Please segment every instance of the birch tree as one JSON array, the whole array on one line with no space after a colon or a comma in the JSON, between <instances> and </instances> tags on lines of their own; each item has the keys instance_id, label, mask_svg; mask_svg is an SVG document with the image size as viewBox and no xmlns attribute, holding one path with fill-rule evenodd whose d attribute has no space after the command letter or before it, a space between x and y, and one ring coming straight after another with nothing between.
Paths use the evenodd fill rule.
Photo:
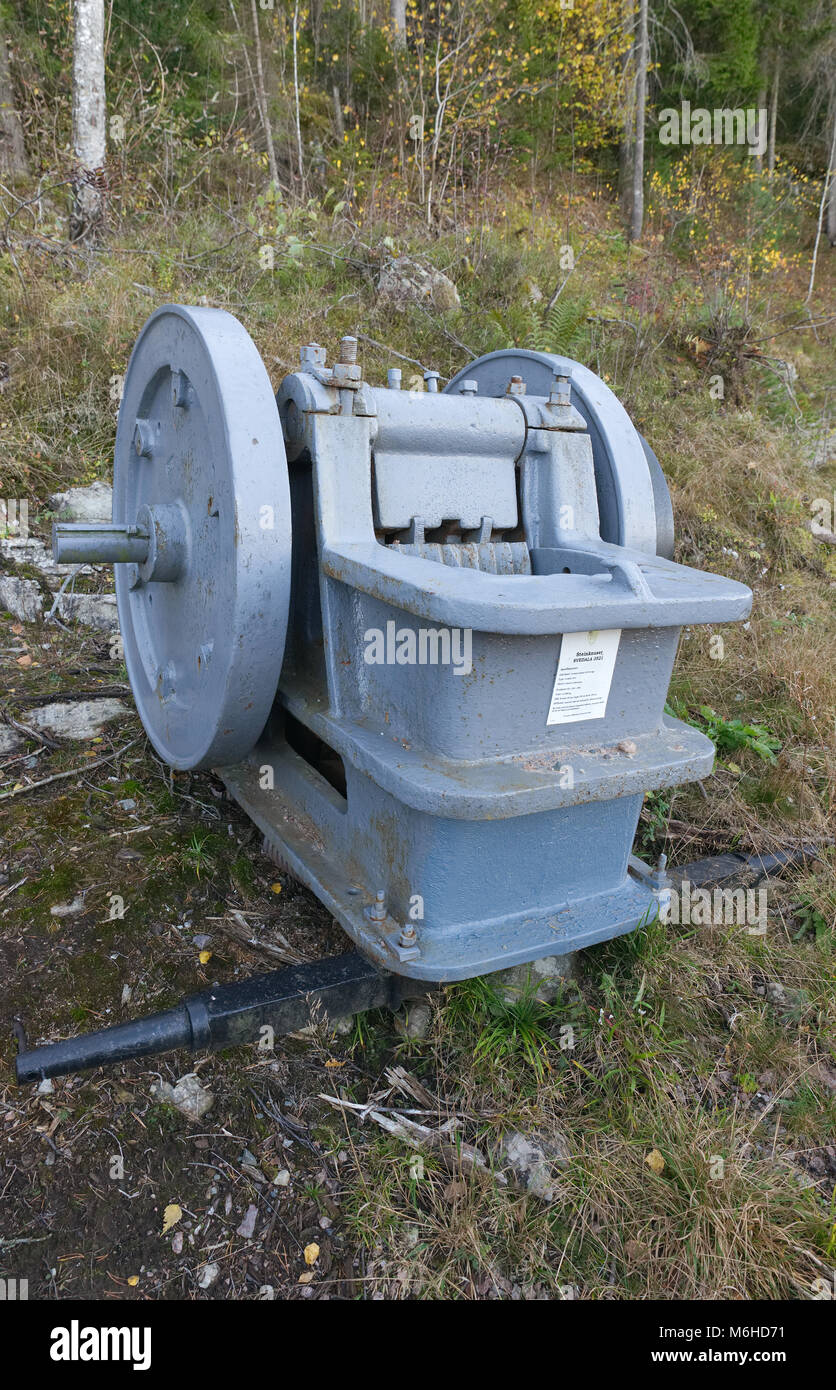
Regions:
<instances>
[{"instance_id":1,"label":"birch tree","mask_svg":"<svg viewBox=\"0 0 836 1390\"><path fill-rule=\"evenodd\" d=\"M28 171L28 167L22 126L15 103L5 35L0 28L0 172L5 176L25 175Z\"/></svg>"},{"instance_id":2,"label":"birch tree","mask_svg":"<svg viewBox=\"0 0 836 1390\"><path fill-rule=\"evenodd\" d=\"M74 0L73 83L73 146L76 163L70 231L71 240L95 241L100 233L104 215L103 174L106 154L106 124L104 38L104 0Z\"/></svg>"},{"instance_id":3,"label":"birch tree","mask_svg":"<svg viewBox=\"0 0 836 1390\"><path fill-rule=\"evenodd\" d=\"M406 45L406 0L390 0L390 16L393 28L393 44L396 49L403 49Z\"/></svg>"},{"instance_id":4,"label":"birch tree","mask_svg":"<svg viewBox=\"0 0 836 1390\"><path fill-rule=\"evenodd\" d=\"M644 171L647 76L649 53L648 26L648 0L640 0L636 46L635 77L635 131L633 147L632 174L632 193L628 237L631 242L640 240L642 232L644 209Z\"/></svg>"}]
</instances>

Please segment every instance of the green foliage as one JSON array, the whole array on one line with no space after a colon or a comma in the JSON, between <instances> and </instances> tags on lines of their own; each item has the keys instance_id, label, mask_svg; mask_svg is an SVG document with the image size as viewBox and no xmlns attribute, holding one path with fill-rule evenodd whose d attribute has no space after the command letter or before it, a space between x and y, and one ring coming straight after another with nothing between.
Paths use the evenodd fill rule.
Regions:
<instances>
[{"instance_id":1,"label":"green foliage","mask_svg":"<svg viewBox=\"0 0 836 1390\"><path fill-rule=\"evenodd\" d=\"M715 744L718 751L735 753L742 750L750 750L764 761L774 764L776 760L775 754L782 748L781 740L762 725L747 723L739 718L725 720L708 706L701 706L700 711L705 731Z\"/></svg>"},{"instance_id":2,"label":"green foliage","mask_svg":"<svg viewBox=\"0 0 836 1390\"><path fill-rule=\"evenodd\" d=\"M489 980L480 977L467 981L451 990L448 1005L448 1018L477 1031L473 1055L477 1061L501 1060L510 1062L522 1061L541 1081L550 1065L547 1053L555 1045L550 1029L558 1019L564 1023L568 1014L556 1004L546 1004L536 999L537 981L529 982L516 999L509 1001Z\"/></svg>"},{"instance_id":3,"label":"green foliage","mask_svg":"<svg viewBox=\"0 0 836 1390\"><path fill-rule=\"evenodd\" d=\"M532 350L544 351L571 356L576 355L586 333L586 323L589 305L588 297L573 297L564 294L537 320L524 346Z\"/></svg>"},{"instance_id":4,"label":"green foliage","mask_svg":"<svg viewBox=\"0 0 836 1390\"><path fill-rule=\"evenodd\" d=\"M727 721L708 705L699 706L699 719L690 718L687 710L675 701L668 701L665 706L665 713L689 723L705 732L720 752L735 753L748 750L753 752L764 761L773 765L777 762L775 754L781 750L782 742L774 733L762 725L744 721L738 717Z\"/></svg>"}]
</instances>

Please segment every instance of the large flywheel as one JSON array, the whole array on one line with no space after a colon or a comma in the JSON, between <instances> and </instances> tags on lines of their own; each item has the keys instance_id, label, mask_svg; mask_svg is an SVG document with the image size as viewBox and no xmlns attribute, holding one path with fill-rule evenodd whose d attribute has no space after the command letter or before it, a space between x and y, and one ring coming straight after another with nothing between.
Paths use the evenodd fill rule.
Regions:
<instances>
[{"instance_id":1,"label":"large flywheel","mask_svg":"<svg viewBox=\"0 0 836 1390\"><path fill-rule=\"evenodd\" d=\"M236 763L252 749L269 715L282 666L289 607L291 539L289 483L279 415L267 371L250 336L233 316L219 309L168 305L153 313L140 334L127 371L116 436L112 527L56 527L62 558L116 563L116 593L126 664L137 707L150 740L161 757L176 769L197 769Z\"/></svg>"}]
</instances>

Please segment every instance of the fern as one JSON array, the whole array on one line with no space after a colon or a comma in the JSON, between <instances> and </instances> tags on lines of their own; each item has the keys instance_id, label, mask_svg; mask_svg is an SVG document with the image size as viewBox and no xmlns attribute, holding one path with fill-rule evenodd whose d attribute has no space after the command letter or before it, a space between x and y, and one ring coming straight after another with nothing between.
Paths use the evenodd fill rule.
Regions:
<instances>
[{"instance_id":1,"label":"fern","mask_svg":"<svg viewBox=\"0 0 836 1390\"><path fill-rule=\"evenodd\" d=\"M568 354L570 349L576 346L585 335L588 304L587 298L573 299L562 295L542 316L538 316L524 346L532 350Z\"/></svg>"}]
</instances>

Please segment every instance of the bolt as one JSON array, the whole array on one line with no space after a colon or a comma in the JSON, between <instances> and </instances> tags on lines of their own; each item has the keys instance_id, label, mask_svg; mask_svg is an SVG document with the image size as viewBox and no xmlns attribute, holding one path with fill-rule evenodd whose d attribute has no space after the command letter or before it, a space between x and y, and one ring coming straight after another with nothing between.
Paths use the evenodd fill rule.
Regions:
<instances>
[{"instance_id":1,"label":"bolt","mask_svg":"<svg viewBox=\"0 0 836 1390\"><path fill-rule=\"evenodd\" d=\"M465 379L460 386L460 394L471 396L475 396L478 392L478 382L473 379Z\"/></svg>"},{"instance_id":2,"label":"bolt","mask_svg":"<svg viewBox=\"0 0 836 1390\"><path fill-rule=\"evenodd\" d=\"M303 368L316 367L321 367L325 365L326 359L326 350L317 343L313 342L300 347L300 363Z\"/></svg>"},{"instance_id":3,"label":"bolt","mask_svg":"<svg viewBox=\"0 0 836 1390\"><path fill-rule=\"evenodd\" d=\"M341 338L340 343L340 352L338 360L340 363L348 365L356 363L357 355L358 341L356 337L348 335Z\"/></svg>"},{"instance_id":4,"label":"bolt","mask_svg":"<svg viewBox=\"0 0 836 1390\"><path fill-rule=\"evenodd\" d=\"M404 948L409 948L417 945L417 934L412 924L406 924L401 929L398 940L399 945Z\"/></svg>"},{"instance_id":5,"label":"bolt","mask_svg":"<svg viewBox=\"0 0 836 1390\"><path fill-rule=\"evenodd\" d=\"M569 375L555 373L548 399L549 406L569 407L571 395L571 380Z\"/></svg>"},{"instance_id":6,"label":"bolt","mask_svg":"<svg viewBox=\"0 0 836 1390\"><path fill-rule=\"evenodd\" d=\"M387 384L390 390L401 390L402 374L402 369L395 367L388 369L387 376Z\"/></svg>"},{"instance_id":7,"label":"bolt","mask_svg":"<svg viewBox=\"0 0 836 1390\"><path fill-rule=\"evenodd\" d=\"M151 457L153 449L154 437L150 423L144 419L138 419L136 423L133 442L135 451L138 457Z\"/></svg>"},{"instance_id":8,"label":"bolt","mask_svg":"<svg viewBox=\"0 0 836 1390\"><path fill-rule=\"evenodd\" d=\"M426 384L426 390L430 393L438 393L438 383L440 375L437 371L429 370L424 373L424 380Z\"/></svg>"},{"instance_id":9,"label":"bolt","mask_svg":"<svg viewBox=\"0 0 836 1390\"><path fill-rule=\"evenodd\" d=\"M375 902L367 910L367 914L370 920L377 923L384 922L387 916L385 902L385 894L384 890L377 890L375 897Z\"/></svg>"},{"instance_id":10,"label":"bolt","mask_svg":"<svg viewBox=\"0 0 836 1390\"><path fill-rule=\"evenodd\" d=\"M507 390L507 394L513 396L522 396L526 393L526 388L525 384L520 376L514 375L510 380Z\"/></svg>"}]
</instances>

